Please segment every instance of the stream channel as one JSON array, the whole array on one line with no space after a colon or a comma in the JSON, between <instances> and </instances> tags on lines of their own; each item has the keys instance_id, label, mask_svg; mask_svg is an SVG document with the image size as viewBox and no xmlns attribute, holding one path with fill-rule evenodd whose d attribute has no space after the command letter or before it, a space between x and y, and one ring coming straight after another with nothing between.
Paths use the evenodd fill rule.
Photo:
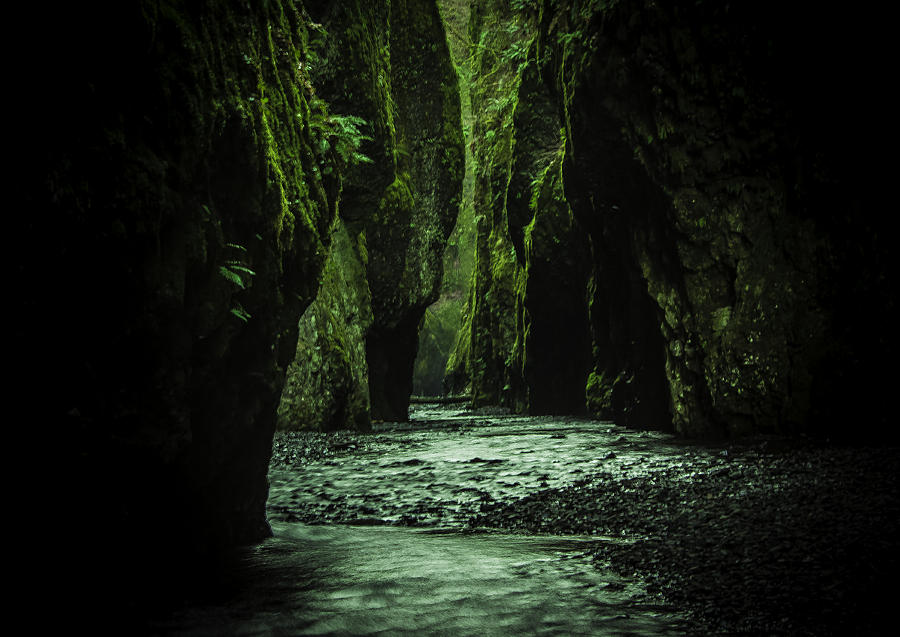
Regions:
<instances>
[{"instance_id":1,"label":"stream channel","mask_svg":"<svg viewBox=\"0 0 900 637\"><path fill-rule=\"evenodd\" d=\"M512 501L543 489L575 484L594 473L612 470L637 475L678 462L678 448L668 445L666 434L628 430L606 422L565 418L478 414L452 406L413 405L409 423L377 423L372 434L350 437L332 453L293 466L273 461L270 476L269 516L274 537L244 551L227 576L230 582L217 597L186 606L156 625L159 634L198 635L333 635L398 634L495 635L522 634L609 635L684 635L685 621L678 612L646 597L642 581L606 571L591 560L590 549L603 542L635 542L633 537L516 534L472 527L471 522L485 504Z\"/></svg>"}]
</instances>

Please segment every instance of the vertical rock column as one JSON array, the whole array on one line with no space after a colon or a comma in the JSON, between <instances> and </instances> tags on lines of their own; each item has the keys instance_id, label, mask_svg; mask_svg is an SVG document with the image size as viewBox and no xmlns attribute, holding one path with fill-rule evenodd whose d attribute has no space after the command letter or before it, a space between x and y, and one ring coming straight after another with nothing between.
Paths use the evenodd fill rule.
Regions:
<instances>
[{"instance_id":1,"label":"vertical rock column","mask_svg":"<svg viewBox=\"0 0 900 637\"><path fill-rule=\"evenodd\" d=\"M282 427L367 427L369 419L406 420L420 323L427 307L437 299L440 289L443 251L458 214L463 174L463 153L458 82L448 49L443 25L434 1L412 0L387 3L354 2L310 4L311 17L324 27L313 46L317 56L312 72L318 92L339 113L353 113L365 121L361 128L369 138L360 149L370 161L361 161L345 174L339 222L346 230L352 247L341 256L331 254L336 264L353 262L340 277L327 278L317 305L330 309L328 318L307 325L298 347L296 382L289 383L289 395L282 403ZM297 409L300 386L315 376L328 409ZM350 412L336 407L346 396L357 397L362 384L368 383L368 405L352 397ZM365 351L365 362L359 363L359 349ZM306 403L319 404L313 395Z\"/></svg>"},{"instance_id":2,"label":"vertical rock column","mask_svg":"<svg viewBox=\"0 0 900 637\"><path fill-rule=\"evenodd\" d=\"M438 298L441 283L443 251L458 214L464 170L464 160L458 80L450 56L444 27L435 2L409 0L391 3L391 79L397 165L395 180L385 193L375 223L368 223L370 249L368 271L373 297L374 326L367 343L373 416L385 420L406 420L418 339L418 327L427 307Z\"/></svg>"},{"instance_id":3,"label":"vertical rock column","mask_svg":"<svg viewBox=\"0 0 900 637\"><path fill-rule=\"evenodd\" d=\"M580 413L585 410L584 387L590 367L590 334L586 297L590 266L588 241L567 203L562 171L567 141L553 93L544 78L553 76L537 43L539 16L530 7L511 8L508 3L487 1L474 4L470 25L474 70L472 88L474 126L476 242L475 273L462 331L448 366L447 383L455 389L470 385L475 405L501 405L516 411L535 413Z\"/></svg>"}]
</instances>

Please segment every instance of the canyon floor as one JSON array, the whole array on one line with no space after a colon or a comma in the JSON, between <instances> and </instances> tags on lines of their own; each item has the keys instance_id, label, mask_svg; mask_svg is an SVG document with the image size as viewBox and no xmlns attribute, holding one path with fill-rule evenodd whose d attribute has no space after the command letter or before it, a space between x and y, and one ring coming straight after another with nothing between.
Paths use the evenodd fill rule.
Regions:
<instances>
[{"instance_id":1,"label":"canyon floor","mask_svg":"<svg viewBox=\"0 0 900 637\"><path fill-rule=\"evenodd\" d=\"M179 634L609 634L613 635L744 634L824 635L887 634L884 622L894 598L900 524L900 455L896 448L834 446L765 436L720 444L690 444L663 433L631 430L600 421L560 417L529 417L425 404L413 406L408 423L376 423L373 433L276 433L270 470L269 516L275 537L241 555L218 594L186 607L154 625L157 631Z\"/></svg>"}]
</instances>

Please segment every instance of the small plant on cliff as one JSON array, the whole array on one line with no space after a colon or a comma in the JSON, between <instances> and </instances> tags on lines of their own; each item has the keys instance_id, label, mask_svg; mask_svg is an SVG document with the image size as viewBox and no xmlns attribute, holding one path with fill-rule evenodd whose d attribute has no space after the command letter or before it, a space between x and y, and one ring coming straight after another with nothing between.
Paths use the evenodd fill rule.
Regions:
<instances>
[{"instance_id":1,"label":"small plant on cliff","mask_svg":"<svg viewBox=\"0 0 900 637\"><path fill-rule=\"evenodd\" d=\"M373 160L358 151L362 141L370 141L374 138L362 134L360 129L368 123L362 117L337 115L331 117L336 133L335 149L345 163L373 163Z\"/></svg>"},{"instance_id":2,"label":"small plant on cliff","mask_svg":"<svg viewBox=\"0 0 900 637\"><path fill-rule=\"evenodd\" d=\"M240 303L236 303L234 307L230 309L230 313L231 313L242 321L247 322L251 315L244 310Z\"/></svg>"},{"instance_id":3,"label":"small plant on cliff","mask_svg":"<svg viewBox=\"0 0 900 637\"><path fill-rule=\"evenodd\" d=\"M226 260L225 265L219 266L219 272L221 276L241 289L246 289L250 282L251 278L256 273L245 264L242 257L239 258L233 257ZM235 307L231 308L230 311L236 317L245 322L252 316L244 310L240 303L235 303ZM246 253L246 248L238 244L231 243L227 243L226 247L240 254Z\"/></svg>"},{"instance_id":4,"label":"small plant on cliff","mask_svg":"<svg viewBox=\"0 0 900 637\"><path fill-rule=\"evenodd\" d=\"M241 259L232 258L227 260L225 265L219 267L219 271L222 276L242 289L246 289L246 285L250 282L250 277L254 276L255 272L245 265ZM225 245L231 249L242 253L246 253L246 248L237 244L229 243Z\"/></svg>"},{"instance_id":5,"label":"small plant on cliff","mask_svg":"<svg viewBox=\"0 0 900 637\"><path fill-rule=\"evenodd\" d=\"M319 155L325 155L331 151L336 153L341 167L363 163L374 163L371 159L358 150L364 141L371 141L373 138L364 134L361 129L369 124L366 120L358 116L330 114L326 103L321 99L313 98L310 104L310 112L309 125ZM330 166L326 166L323 170L327 175L330 171Z\"/></svg>"}]
</instances>

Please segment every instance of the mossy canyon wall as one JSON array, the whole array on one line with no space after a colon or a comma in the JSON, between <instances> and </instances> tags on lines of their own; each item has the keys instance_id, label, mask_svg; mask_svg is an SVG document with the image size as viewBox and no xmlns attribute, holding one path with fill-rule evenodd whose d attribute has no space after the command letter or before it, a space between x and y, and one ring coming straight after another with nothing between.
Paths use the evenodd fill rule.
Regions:
<instances>
[{"instance_id":1,"label":"mossy canyon wall","mask_svg":"<svg viewBox=\"0 0 900 637\"><path fill-rule=\"evenodd\" d=\"M342 112L358 113L370 123L370 138L360 148L371 161L359 163L345 176L335 243L318 297L301 320L301 336L279 412L280 428L367 429L371 420L406 420L420 323L427 307L437 299L441 285L443 251L459 210L464 162L457 77L449 53L442 21L434 2L350 3L310 5L311 15L328 33L316 46L316 60L311 70L316 91Z\"/></svg>"},{"instance_id":2,"label":"mossy canyon wall","mask_svg":"<svg viewBox=\"0 0 900 637\"><path fill-rule=\"evenodd\" d=\"M370 417L405 419L418 326L425 307L437 297L443 248L458 210L463 164L458 88L435 2L408 0L379 3L288 2L236 3L209 0L27 10L26 24L41 24L42 45L16 78L24 96L15 122L22 213L14 219L16 392L40 428L38 448L50 450L56 478L75 494L65 514L82 530L74 537L92 570L101 567L99 556L121 554L106 565L118 572L165 569L183 554L217 554L218 549L266 537L267 470L276 420L313 427L368 426ZM35 380L52 367L53 388Z\"/></svg>"},{"instance_id":3,"label":"mossy canyon wall","mask_svg":"<svg viewBox=\"0 0 900 637\"><path fill-rule=\"evenodd\" d=\"M441 288L441 261L461 202L464 156L458 83L436 3L423 0L235 3L207 0L26 7L17 20L39 29L40 41L14 70L11 233L13 275L12 392L24 409L31 449L48 451L54 484L72 494L63 517L76 521L84 568L93 554L136 556L147 569L173 562L175 546L200 554L266 536L267 463L275 427L367 428L373 419L406 420L419 325ZM884 188L891 176L880 151L896 149L883 87L887 37L858 15L765 2L478 0L467 6L470 50L464 88L472 105L469 207L475 228L472 287L445 382L451 392L471 391L475 406L495 404L530 413L583 413L700 437L758 432L834 434L887 431L885 401L895 383L897 305ZM112 569L140 571L132 561L112 559Z\"/></svg>"},{"instance_id":4,"label":"mossy canyon wall","mask_svg":"<svg viewBox=\"0 0 900 637\"><path fill-rule=\"evenodd\" d=\"M528 413L589 413L635 426L670 429L690 437L766 432L847 437L860 420L871 433L890 433L881 399L894 382L896 298L883 194L888 178L878 150L890 146L882 74L886 41L869 18L803 4L574 0L569 2L480 0L472 4L470 24L475 167L476 272L463 330L447 370L448 389L472 392L475 405L499 404Z\"/></svg>"}]
</instances>

